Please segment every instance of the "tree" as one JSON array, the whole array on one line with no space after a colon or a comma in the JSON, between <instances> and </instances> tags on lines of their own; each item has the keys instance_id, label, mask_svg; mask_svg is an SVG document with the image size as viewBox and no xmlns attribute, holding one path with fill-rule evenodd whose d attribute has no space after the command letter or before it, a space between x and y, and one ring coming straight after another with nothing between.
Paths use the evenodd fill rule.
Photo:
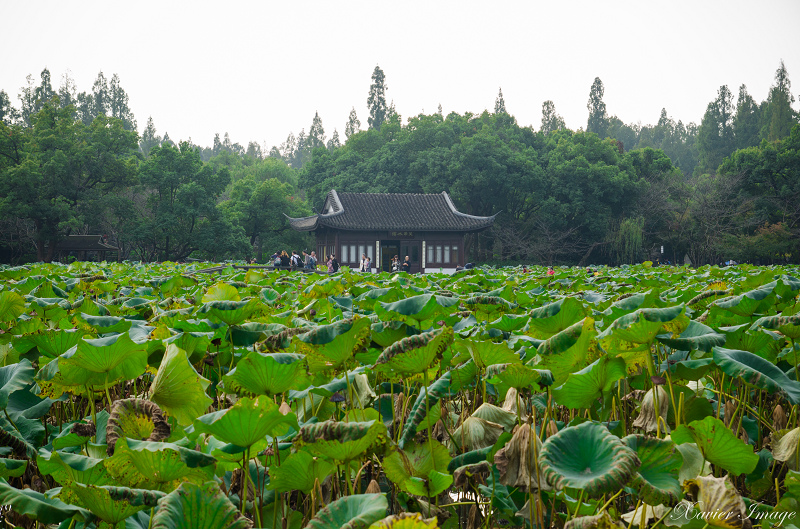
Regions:
<instances>
[{"instance_id":1,"label":"tree","mask_svg":"<svg viewBox=\"0 0 800 529\"><path fill-rule=\"evenodd\" d=\"M109 90L109 105L110 115L115 118L120 119L123 123L126 130L136 130L136 121L129 107L129 97L120 84L119 76L115 73L112 77Z\"/></svg>"},{"instance_id":2,"label":"tree","mask_svg":"<svg viewBox=\"0 0 800 529\"><path fill-rule=\"evenodd\" d=\"M360 131L361 123L357 116L354 106L349 115L348 121L345 128L345 134L346 140L350 138L350 136Z\"/></svg>"},{"instance_id":3,"label":"tree","mask_svg":"<svg viewBox=\"0 0 800 529\"><path fill-rule=\"evenodd\" d=\"M698 144L701 169L708 171L715 171L725 157L731 154L735 148L735 139L733 127L733 96L727 86L723 84L718 91L717 98L709 103L698 131Z\"/></svg>"},{"instance_id":4,"label":"tree","mask_svg":"<svg viewBox=\"0 0 800 529\"><path fill-rule=\"evenodd\" d=\"M742 84L739 89L736 112L733 123L733 130L736 149L741 149L753 146L758 145L760 141L760 129L759 125L760 117L760 110L758 105L753 98L747 91L746 85Z\"/></svg>"},{"instance_id":5,"label":"tree","mask_svg":"<svg viewBox=\"0 0 800 529\"><path fill-rule=\"evenodd\" d=\"M309 151L319 147L325 147L325 139L326 141L325 132L322 123L323 122L316 111L306 142Z\"/></svg>"},{"instance_id":6,"label":"tree","mask_svg":"<svg viewBox=\"0 0 800 529\"><path fill-rule=\"evenodd\" d=\"M158 135L151 115L148 119L146 127L143 131L139 145L140 150L146 158L149 156L151 149L161 144L161 137Z\"/></svg>"},{"instance_id":7,"label":"tree","mask_svg":"<svg viewBox=\"0 0 800 529\"><path fill-rule=\"evenodd\" d=\"M108 83L102 71L100 71L92 87L92 100L91 107L92 119L102 114L107 116L109 115L111 99Z\"/></svg>"},{"instance_id":8,"label":"tree","mask_svg":"<svg viewBox=\"0 0 800 529\"><path fill-rule=\"evenodd\" d=\"M339 138L338 132L335 128L333 134L333 135L326 145L329 150L333 150L338 148L341 147L340 139Z\"/></svg>"},{"instance_id":9,"label":"tree","mask_svg":"<svg viewBox=\"0 0 800 529\"><path fill-rule=\"evenodd\" d=\"M61 108L77 104L77 86L69 70L68 70L62 75L61 84L58 92Z\"/></svg>"},{"instance_id":10,"label":"tree","mask_svg":"<svg viewBox=\"0 0 800 529\"><path fill-rule=\"evenodd\" d=\"M387 116L388 110L386 98L386 91L388 88L385 82L385 76L383 71L377 64L372 75L372 83L370 86L367 103L369 110L368 124L370 129L380 130L381 127Z\"/></svg>"},{"instance_id":11,"label":"tree","mask_svg":"<svg viewBox=\"0 0 800 529\"><path fill-rule=\"evenodd\" d=\"M134 154L137 145L135 132L126 131L119 120L103 116L98 118L88 128L73 117L69 109L58 108L53 102L46 102L40 111L31 116L31 127L27 129L18 128L8 140L17 142L9 152L17 154L6 167L0 164L0 196L7 197L0 205L0 218L17 218L33 223L37 260L48 261L52 259L56 244L73 230L96 224L104 208L104 201L112 193L133 184L137 166Z\"/></svg>"},{"instance_id":12,"label":"tree","mask_svg":"<svg viewBox=\"0 0 800 529\"><path fill-rule=\"evenodd\" d=\"M589 116L587 126L587 132L593 132L602 138L606 136L608 125L608 119L606 111L606 106L602 99L604 94L604 89L603 84L599 77L596 77L590 90L590 96L587 105L589 112Z\"/></svg>"},{"instance_id":13,"label":"tree","mask_svg":"<svg viewBox=\"0 0 800 529\"><path fill-rule=\"evenodd\" d=\"M11 101L9 96L4 90L0 90L0 123L4 123L9 126L16 118L16 109L11 105Z\"/></svg>"},{"instance_id":14,"label":"tree","mask_svg":"<svg viewBox=\"0 0 800 529\"><path fill-rule=\"evenodd\" d=\"M503 96L502 91L500 87L498 95L495 102L494 113L496 114L507 113Z\"/></svg>"},{"instance_id":15,"label":"tree","mask_svg":"<svg viewBox=\"0 0 800 529\"><path fill-rule=\"evenodd\" d=\"M41 110L45 103L49 102L56 94L52 88L50 71L46 68L40 73L41 83L39 86L35 86L32 74L26 77L26 86L21 88L21 92L19 96L21 103L20 115L25 125L31 126L32 122L32 116Z\"/></svg>"},{"instance_id":16,"label":"tree","mask_svg":"<svg viewBox=\"0 0 800 529\"><path fill-rule=\"evenodd\" d=\"M552 100L547 100L542 105L542 109L541 132L546 135L554 131L566 128L564 120L560 115L556 113L555 106Z\"/></svg>"},{"instance_id":17,"label":"tree","mask_svg":"<svg viewBox=\"0 0 800 529\"><path fill-rule=\"evenodd\" d=\"M798 121L798 116L791 106L795 101L794 97L791 92L791 84L782 59L780 65L775 74L775 84L771 87L764 114L764 123L761 134L763 138L772 141L788 136L792 128Z\"/></svg>"},{"instance_id":18,"label":"tree","mask_svg":"<svg viewBox=\"0 0 800 529\"><path fill-rule=\"evenodd\" d=\"M248 144L247 150L245 154L250 157L258 159L262 159L263 155L261 146L257 142L251 141Z\"/></svg>"}]
</instances>

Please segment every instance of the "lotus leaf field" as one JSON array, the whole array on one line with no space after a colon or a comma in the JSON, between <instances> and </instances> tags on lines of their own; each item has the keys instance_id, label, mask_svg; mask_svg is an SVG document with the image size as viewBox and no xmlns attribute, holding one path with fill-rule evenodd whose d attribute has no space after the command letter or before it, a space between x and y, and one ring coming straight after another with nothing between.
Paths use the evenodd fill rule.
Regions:
<instances>
[{"instance_id":1,"label":"lotus leaf field","mask_svg":"<svg viewBox=\"0 0 800 529\"><path fill-rule=\"evenodd\" d=\"M800 382L800 271L795 267L626 267L593 273L565 267L548 277L542 267L467 270L453 275L309 274L222 265L213 274L182 264L75 263L0 268L0 519L5 527L118 528L270 528L597 527L800 527Z\"/></svg>"}]
</instances>

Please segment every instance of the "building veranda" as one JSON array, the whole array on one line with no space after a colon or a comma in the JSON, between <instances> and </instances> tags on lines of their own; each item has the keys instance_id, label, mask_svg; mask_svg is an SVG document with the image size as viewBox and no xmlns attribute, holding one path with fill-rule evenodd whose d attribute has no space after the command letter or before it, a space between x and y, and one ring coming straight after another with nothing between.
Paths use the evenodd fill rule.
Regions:
<instances>
[{"instance_id":1,"label":"building veranda","mask_svg":"<svg viewBox=\"0 0 800 529\"><path fill-rule=\"evenodd\" d=\"M467 234L481 231L491 227L496 217L480 217L459 212L446 192L438 194L390 194L340 193L332 189L328 194L320 214L301 218L289 218L290 225L294 230L314 232L316 239L316 251L321 263L326 261L329 255L336 255L341 265L357 269L364 253L379 271L391 271L391 260L397 254L401 262L409 256L411 273L438 271L450 272L465 264L465 239Z\"/></svg>"}]
</instances>

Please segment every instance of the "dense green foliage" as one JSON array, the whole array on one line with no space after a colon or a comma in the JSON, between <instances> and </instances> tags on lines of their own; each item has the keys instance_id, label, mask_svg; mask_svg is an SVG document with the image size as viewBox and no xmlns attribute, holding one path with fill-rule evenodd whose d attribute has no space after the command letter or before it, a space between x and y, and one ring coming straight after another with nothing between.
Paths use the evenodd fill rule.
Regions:
<instances>
[{"instance_id":1,"label":"dense green foliage","mask_svg":"<svg viewBox=\"0 0 800 529\"><path fill-rule=\"evenodd\" d=\"M578 527L627 523L699 529L711 521L716 527L773 529L781 518L796 512L800 497L800 381L800 283L797 266L649 267L602 268L596 273L562 266L550 277L543 267L469 270L452 275L282 273L239 265L201 270L198 265L95 263L0 266L0 516L13 527L32 528L42 524L81 528L280 527L349 528L420 527Z\"/></svg>"},{"instance_id":2,"label":"dense green foliage","mask_svg":"<svg viewBox=\"0 0 800 529\"><path fill-rule=\"evenodd\" d=\"M486 262L613 264L658 260L699 265L730 260L768 263L797 262L800 257L800 155L798 151L798 119L787 71L782 62L766 100L758 104L742 84L736 100L728 86L721 86L699 124L675 122L664 108L655 126L628 125L612 114L603 100L605 87L597 77L589 90L587 131L566 129L551 100L543 103L540 130L518 124L500 89L492 112L401 117L387 101L387 75L376 65L367 97L369 129L363 131L354 107L349 116L343 145L335 128L329 140L319 114L298 135L269 150L252 141L245 147L218 133L210 148L160 137L151 116L137 141L136 123L117 75L109 83L101 71L90 92L78 93L69 76L56 91L45 68L38 86L31 75L19 98L22 106L17 110L4 90L0 99L0 262L51 261L57 244L69 234L104 234L126 259L155 260L264 258L277 250L300 250L313 244L308 235L290 231L283 215L309 216L332 188L345 192L450 193L460 211L476 215L498 215L494 229L467 238L467 260Z\"/></svg>"}]
</instances>

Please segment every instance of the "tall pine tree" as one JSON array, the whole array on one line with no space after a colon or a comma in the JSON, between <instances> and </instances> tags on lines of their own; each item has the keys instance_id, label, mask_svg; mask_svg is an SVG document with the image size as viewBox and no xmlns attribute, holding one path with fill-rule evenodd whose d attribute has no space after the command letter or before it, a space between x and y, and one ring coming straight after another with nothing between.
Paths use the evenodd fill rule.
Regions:
<instances>
[{"instance_id":1,"label":"tall pine tree","mask_svg":"<svg viewBox=\"0 0 800 529\"><path fill-rule=\"evenodd\" d=\"M309 152L318 147L325 147L325 132L322 123L323 122L316 111L306 142L307 146Z\"/></svg>"},{"instance_id":2,"label":"tall pine tree","mask_svg":"<svg viewBox=\"0 0 800 529\"><path fill-rule=\"evenodd\" d=\"M605 138L608 128L608 118L604 101L603 103L604 89L603 84L599 77L596 77L590 90L590 96L587 105L589 112L589 116L587 126L587 132L593 132L602 138Z\"/></svg>"},{"instance_id":3,"label":"tall pine tree","mask_svg":"<svg viewBox=\"0 0 800 529\"><path fill-rule=\"evenodd\" d=\"M541 132L546 135L554 131L566 128L566 127L563 117L558 114L555 109L555 106L552 100L547 100L542 105Z\"/></svg>"},{"instance_id":4,"label":"tall pine tree","mask_svg":"<svg viewBox=\"0 0 800 529\"><path fill-rule=\"evenodd\" d=\"M502 91L500 87L498 95L495 102L494 113L497 114L502 114L507 113L503 96Z\"/></svg>"},{"instance_id":5,"label":"tall pine tree","mask_svg":"<svg viewBox=\"0 0 800 529\"><path fill-rule=\"evenodd\" d=\"M345 135L347 141L350 137L354 134L360 131L361 123L357 116L354 106L349 115L348 121L345 128Z\"/></svg>"},{"instance_id":6,"label":"tall pine tree","mask_svg":"<svg viewBox=\"0 0 800 529\"><path fill-rule=\"evenodd\" d=\"M798 122L797 114L791 106L795 101L794 97L791 92L791 84L783 60L781 60L780 66L775 74L775 82L770 91L764 114L764 125L762 129L762 137L772 141L788 136L793 126Z\"/></svg>"},{"instance_id":7,"label":"tall pine tree","mask_svg":"<svg viewBox=\"0 0 800 529\"><path fill-rule=\"evenodd\" d=\"M372 82L368 96L367 104L369 111L368 123L370 129L380 130L381 126L387 118L388 110L386 98L386 91L388 88L385 81L385 75L382 69L376 65L372 75Z\"/></svg>"}]
</instances>

